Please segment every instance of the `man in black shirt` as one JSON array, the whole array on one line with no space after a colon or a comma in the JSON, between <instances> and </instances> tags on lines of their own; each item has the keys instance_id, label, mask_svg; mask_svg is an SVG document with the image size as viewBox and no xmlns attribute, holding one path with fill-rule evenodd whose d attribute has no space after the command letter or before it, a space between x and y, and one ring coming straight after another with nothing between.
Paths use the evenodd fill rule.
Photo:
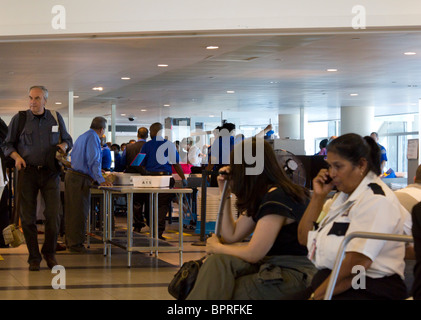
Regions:
<instances>
[{"instance_id":1,"label":"man in black shirt","mask_svg":"<svg viewBox=\"0 0 421 320\"><path fill-rule=\"evenodd\" d=\"M55 165L55 159L56 149L64 153L72 148L73 143L71 136L67 133L63 119L57 112L57 122L51 112L45 108L48 97L48 90L42 86L32 86L29 91L29 109L25 112L26 120L22 132L18 136L19 115L14 116L9 125L9 130L3 148L4 154L15 160L15 166L18 171L18 189L16 193L19 204L19 209L23 231L29 253L28 263L30 272L40 270L41 255L39 251L37 234L36 217L37 196L39 189L45 201L45 239L41 252L51 270L57 263L55 255L60 218L60 204L59 171ZM63 142L59 143L60 137Z\"/></svg>"}]
</instances>

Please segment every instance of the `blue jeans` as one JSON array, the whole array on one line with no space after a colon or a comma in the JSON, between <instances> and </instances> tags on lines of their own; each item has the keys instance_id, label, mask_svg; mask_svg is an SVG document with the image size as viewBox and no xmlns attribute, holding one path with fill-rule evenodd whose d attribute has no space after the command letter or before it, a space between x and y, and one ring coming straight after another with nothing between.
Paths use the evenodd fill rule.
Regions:
<instances>
[{"instance_id":1,"label":"blue jeans","mask_svg":"<svg viewBox=\"0 0 421 320\"><path fill-rule=\"evenodd\" d=\"M41 253L45 256L54 256L56 248L58 234L59 230L61 210L60 209L60 201L59 174L46 168L37 169L37 168L28 166L28 167L19 171L18 176L18 208L20 215L22 227L29 253L28 262L36 261L40 262L42 259L39 249L38 242L38 232L36 222L37 194L40 190L45 202L45 209L44 213L45 219L45 238Z\"/></svg>"}]
</instances>

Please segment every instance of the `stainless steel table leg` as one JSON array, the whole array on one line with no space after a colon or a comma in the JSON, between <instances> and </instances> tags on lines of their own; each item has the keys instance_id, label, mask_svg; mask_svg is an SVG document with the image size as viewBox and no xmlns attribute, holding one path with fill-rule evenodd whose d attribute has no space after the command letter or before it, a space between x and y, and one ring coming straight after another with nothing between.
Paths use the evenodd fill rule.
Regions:
<instances>
[{"instance_id":1,"label":"stainless steel table leg","mask_svg":"<svg viewBox=\"0 0 421 320\"><path fill-rule=\"evenodd\" d=\"M158 193L155 193L154 196L154 233L155 251L155 256L158 257L158 225L159 221L158 214Z\"/></svg>"},{"instance_id":2,"label":"stainless steel table leg","mask_svg":"<svg viewBox=\"0 0 421 320\"><path fill-rule=\"evenodd\" d=\"M154 209L153 193L149 194L149 231L150 235L149 240L149 247L152 248L154 245L154 233L153 229L154 223ZM149 255L151 256L153 255L153 251L151 248Z\"/></svg>"},{"instance_id":3,"label":"stainless steel table leg","mask_svg":"<svg viewBox=\"0 0 421 320\"><path fill-rule=\"evenodd\" d=\"M107 250L108 232L108 222L107 224L108 218L108 204L107 206L108 200L108 192L104 190L103 189L103 194L102 223L101 225L102 229L103 240L104 252L104 256L107 256Z\"/></svg>"},{"instance_id":4,"label":"stainless steel table leg","mask_svg":"<svg viewBox=\"0 0 421 320\"><path fill-rule=\"evenodd\" d=\"M132 250L133 244L133 193L128 193L127 196L127 242L128 258L128 267L131 267Z\"/></svg>"},{"instance_id":5,"label":"stainless steel table leg","mask_svg":"<svg viewBox=\"0 0 421 320\"><path fill-rule=\"evenodd\" d=\"M90 235L92 231L91 230L91 226L92 208L92 198L90 195L89 200L90 198L90 204L88 213L87 230L87 247L90 248Z\"/></svg>"},{"instance_id":6,"label":"stainless steel table leg","mask_svg":"<svg viewBox=\"0 0 421 320\"><path fill-rule=\"evenodd\" d=\"M113 212L112 197L112 193L110 190L108 193L108 201L107 205L108 209L108 249L108 255L111 256L112 252L111 248L111 244L110 242L112 239L112 234L113 236L112 229Z\"/></svg>"},{"instance_id":7,"label":"stainless steel table leg","mask_svg":"<svg viewBox=\"0 0 421 320\"><path fill-rule=\"evenodd\" d=\"M182 252L183 250L183 198L184 198L182 193L181 192L178 196L179 200L179 241L179 256L180 266L182 266L183 260Z\"/></svg>"}]
</instances>

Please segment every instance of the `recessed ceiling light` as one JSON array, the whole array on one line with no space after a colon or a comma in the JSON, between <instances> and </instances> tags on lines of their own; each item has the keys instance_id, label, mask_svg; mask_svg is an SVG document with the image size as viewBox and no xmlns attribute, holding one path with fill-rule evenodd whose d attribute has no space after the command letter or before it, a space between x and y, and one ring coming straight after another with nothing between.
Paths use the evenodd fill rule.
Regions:
<instances>
[{"instance_id":1,"label":"recessed ceiling light","mask_svg":"<svg viewBox=\"0 0 421 320\"><path fill-rule=\"evenodd\" d=\"M128 77L121 77L121 80L129 80L132 78Z\"/></svg>"},{"instance_id":2,"label":"recessed ceiling light","mask_svg":"<svg viewBox=\"0 0 421 320\"><path fill-rule=\"evenodd\" d=\"M337 72L338 70L339 69L330 68L332 69L327 69L328 72Z\"/></svg>"},{"instance_id":3,"label":"recessed ceiling light","mask_svg":"<svg viewBox=\"0 0 421 320\"><path fill-rule=\"evenodd\" d=\"M229 94L232 94L236 92L232 90L227 90L229 91L225 91Z\"/></svg>"},{"instance_id":4,"label":"recessed ceiling light","mask_svg":"<svg viewBox=\"0 0 421 320\"><path fill-rule=\"evenodd\" d=\"M168 67L168 65L166 64L159 64L156 66L161 67Z\"/></svg>"},{"instance_id":5,"label":"recessed ceiling light","mask_svg":"<svg viewBox=\"0 0 421 320\"><path fill-rule=\"evenodd\" d=\"M403 54L408 55L416 55L416 52L406 52Z\"/></svg>"},{"instance_id":6,"label":"recessed ceiling light","mask_svg":"<svg viewBox=\"0 0 421 320\"><path fill-rule=\"evenodd\" d=\"M166 107L170 107L170 104L165 104L162 106Z\"/></svg>"},{"instance_id":7,"label":"recessed ceiling light","mask_svg":"<svg viewBox=\"0 0 421 320\"><path fill-rule=\"evenodd\" d=\"M142 109L139 111L143 112L148 111L146 109Z\"/></svg>"},{"instance_id":8,"label":"recessed ceiling light","mask_svg":"<svg viewBox=\"0 0 421 320\"><path fill-rule=\"evenodd\" d=\"M358 93L351 93L350 96L358 96Z\"/></svg>"},{"instance_id":9,"label":"recessed ceiling light","mask_svg":"<svg viewBox=\"0 0 421 320\"><path fill-rule=\"evenodd\" d=\"M121 116L126 116L126 114L124 113L122 113Z\"/></svg>"},{"instance_id":10,"label":"recessed ceiling light","mask_svg":"<svg viewBox=\"0 0 421 320\"><path fill-rule=\"evenodd\" d=\"M75 99L79 98L79 96L75 95L72 97Z\"/></svg>"},{"instance_id":11,"label":"recessed ceiling light","mask_svg":"<svg viewBox=\"0 0 421 320\"><path fill-rule=\"evenodd\" d=\"M217 46L207 46L206 49L211 50L215 50L220 48Z\"/></svg>"},{"instance_id":12,"label":"recessed ceiling light","mask_svg":"<svg viewBox=\"0 0 421 320\"><path fill-rule=\"evenodd\" d=\"M103 91L103 87L96 87L92 88L92 90L97 91Z\"/></svg>"},{"instance_id":13,"label":"recessed ceiling light","mask_svg":"<svg viewBox=\"0 0 421 320\"><path fill-rule=\"evenodd\" d=\"M63 103L61 102L55 102L56 105L61 105Z\"/></svg>"}]
</instances>

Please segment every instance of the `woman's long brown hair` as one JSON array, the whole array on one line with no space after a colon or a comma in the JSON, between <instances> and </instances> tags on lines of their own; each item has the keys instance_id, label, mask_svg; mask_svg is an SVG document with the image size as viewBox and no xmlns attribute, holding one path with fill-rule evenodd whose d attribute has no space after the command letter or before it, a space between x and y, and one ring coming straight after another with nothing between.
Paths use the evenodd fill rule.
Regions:
<instances>
[{"instance_id":1,"label":"woman's long brown hair","mask_svg":"<svg viewBox=\"0 0 421 320\"><path fill-rule=\"evenodd\" d=\"M265 195L271 188L276 187L280 188L297 203L305 203L309 195L309 191L305 188L293 183L288 177L277 161L274 151L270 144L263 139L254 137L241 142L242 152L241 164L234 163L234 149L230 154L231 171L230 175L231 183L231 189L237 198L236 206L240 213L244 212L249 216L255 215ZM264 159L263 172L258 175L246 175L246 168L252 168L256 164L246 164L244 160L244 143L252 143L253 156L256 156L256 143L257 143L264 143ZM261 139L257 142L256 139ZM238 159L235 159L238 163Z\"/></svg>"}]
</instances>

